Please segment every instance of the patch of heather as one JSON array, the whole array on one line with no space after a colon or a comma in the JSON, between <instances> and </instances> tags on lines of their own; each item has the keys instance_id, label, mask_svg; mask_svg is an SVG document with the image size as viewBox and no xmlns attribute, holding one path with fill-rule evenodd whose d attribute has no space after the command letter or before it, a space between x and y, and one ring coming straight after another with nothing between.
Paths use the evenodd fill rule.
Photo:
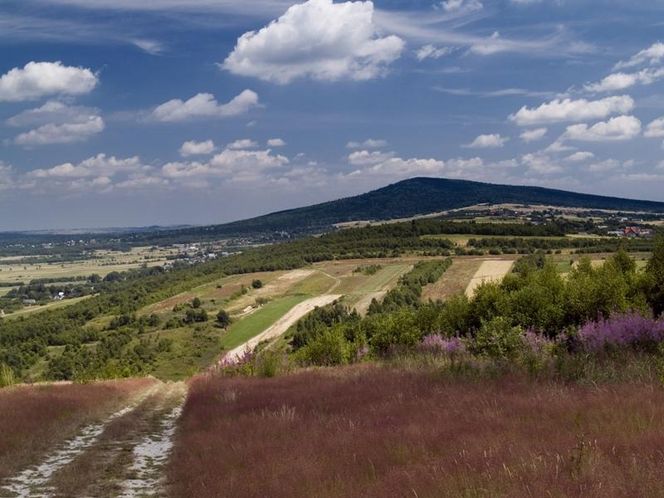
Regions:
<instances>
[{"instance_id":1,"label":"patch of heather","mask_svg":"<svg viewBox=\"0 0 664 498\"><path fill-rule=\"evenodd\" d=\"M450 355L465 352L465 343L458 337L447 338L439 334L431 334L426 336L425 336L420 344L420 349L425 352L437 354L446 354Z\"/></svg>"},{"instance_id":2,"label":"patch of heather","mask_svg":"<svg viewBox=\"0 0 664 498\"><path fill-rule=\"evenodd\" d=\"M578 338L580 342L587 351L598 352L611 347L649 347L658 344L664 340L664 319L656 320L645 317L637 313L629 313L625 314L615 314L605 319L589 322L580 328L578 332Z\"/></svg>"}]
</instances>

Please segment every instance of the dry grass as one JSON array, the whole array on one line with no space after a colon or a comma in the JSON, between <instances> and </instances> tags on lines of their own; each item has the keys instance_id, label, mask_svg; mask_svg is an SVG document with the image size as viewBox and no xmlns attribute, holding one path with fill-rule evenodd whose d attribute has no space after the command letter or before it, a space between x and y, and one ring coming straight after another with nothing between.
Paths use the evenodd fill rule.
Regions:
<instances>
[{"instance_id":1,"label":"dry grass","mask_svg":"<svg viewBox=\"0 0 664 498\"><path fill-rule=\"evenodd\" d=\"M482 284L488 282L501 282L504 277L509 273L514 263L514 260L504 260L493 259L483 261L467 287L465 293L471 298L474 294L476 289Z\"/></svg>"},{"instance_id":2,"label":"dry grass","mask_svg":"<svg viewBox=\"0 0 664 498\"><path fill-rule=\"evenodd\" d=\"M137 392L146 388L155 381L148 379L135 379L124 381L113 381L82 385L76 384L60 384L37 386L22 386L0 390L0 480L31 464L35 463L55 444L70 437L83 425L104 417Z\"/></svg>"},{"instance_id":3,"label":"dry grass","mask_svg":"<svg viewBox=\"0 0 664 498\"><path fill-rule=\"evenodd\" d=\"M198 377L192 384L168 472L173 496L296 497L381 496L511 496L664 496L664 484L660 477L664 454L664 390L654 385L614 385L598 388L529 382L506 378L485 383L444 379L425 372L408 372L376 367L357 367L324 371L310 371L274 379Z\"/></svg>"}]
</instances>

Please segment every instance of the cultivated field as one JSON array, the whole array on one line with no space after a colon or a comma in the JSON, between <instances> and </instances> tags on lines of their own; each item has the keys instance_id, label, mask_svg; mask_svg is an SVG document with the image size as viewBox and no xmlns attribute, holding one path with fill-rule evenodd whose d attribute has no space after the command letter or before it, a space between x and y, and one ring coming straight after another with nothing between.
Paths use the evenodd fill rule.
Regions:
<instances>
[{"instance_id":1,"label":"cultivated field","mask_svg":"<svg viewBox=\"0 0 664 498\"><path fill-rule=\"evenodd\" d=\"M378 497L427 496L590 496L660 496L664 490L660 477L664 439L664 392L656 385L611 385L600 387L536 383L506 378L481 382L447 379L430 373L363 366L340 369L311 371L270 379L198 377L194 380L183 412L168 473L172 496L301 497L373 496Z\"/></svg>"},{"instance_id":2,"label":"cultivated field","mask_svg":"<svg viewBox=\"0 0 664 498\"><path fill-rule=\"evenodd\" d=\"M489 282L500 282L509 272L514 264L514 260L487 260L483 261L466 288L465 292L468 297L472 297L474 295L475 291L482 283Z\"/></svg>"},{"instance_id":3,"label":"cultivated field","mask_svg":"<svg viewBox=\"0 0 664 498\"><path fill-rule=\"evenodd\" d=\"M27 283L35 279L45 279L89 276L96 273L103 276L115 271L121 272L144 265L150 266L163 265L169 256L175 255L177 251L169 249L134 248L130 251L125 252L109 251L96 251L93 259L76 260L59 263L30 263L28 259L16 257L0 259L0 281L5 282ZM20 262L16 260L25 260Z\"/></svg>"}]
</instances>

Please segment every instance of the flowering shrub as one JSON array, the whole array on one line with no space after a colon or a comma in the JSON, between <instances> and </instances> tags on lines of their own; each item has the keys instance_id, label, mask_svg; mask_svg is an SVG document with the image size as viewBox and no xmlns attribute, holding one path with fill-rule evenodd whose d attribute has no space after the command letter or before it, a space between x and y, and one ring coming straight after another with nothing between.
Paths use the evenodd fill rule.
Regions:
<instances>
[{"instance_id":1,"label":"flowering shrub","mask_svg":"<svg viewBox=\"0 0 664 498\"><path fill-rule=\"evenodd\" d=\"M522 336L522 341L527 351L535 355L540 355L545 353L552 348L553 342L541 334L532 329L528 329Z\"/></svg>"},{"instance_id":2,"label":"flowering shrub","mask_svg":"<svg viewBox=\"0 0 664 498\"><path fill-rule=\"evenodd\" d=\"M615 314L608 318L586 323L578 332L578 339L585 349L589 351L600 351L609 347L645 347L652 346L664 340L664 320L655 320L644 317L637 313L629 313L627 314Z\"/></svg>"},{"instance_id":3,"label":"flowering shrub","mask_svg":"<svg viewBox=\"0 0 664 498\"><path fill-rule=\"evenodd\" d=\"M426 336L425 336L420 345L420 349L426 352L452 355L453 354L465 352L466 348L464 343L459 337L446 338L439 334L431 334Z\"/></svg>"}]
</instances>

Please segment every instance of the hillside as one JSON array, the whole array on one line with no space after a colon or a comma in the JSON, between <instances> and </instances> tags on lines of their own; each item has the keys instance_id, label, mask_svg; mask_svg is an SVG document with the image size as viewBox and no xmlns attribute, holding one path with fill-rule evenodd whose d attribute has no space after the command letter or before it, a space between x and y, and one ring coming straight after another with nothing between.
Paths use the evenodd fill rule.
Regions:
<instances>
[{"instance_id":1,"label":"hillside","mask_svg":"<svg viewBox=\"0 0 664 498\"><path fill-rule=\"evenodd\" d=\"M645 201L585 194L538 187L500 185L462 180L418 177L406 180L360 195L310 206L277 212L254 218L225 224L185 229L174 232L161 232L162 237L190 234L225 236L254 234L264 232L284 231L293 232L307 232L328 227L336 223L363 220L384 220L407 217L470 206L483 203L515 203L632 211L664 212L664 202Z\"/></svg>"}]
</instances>

